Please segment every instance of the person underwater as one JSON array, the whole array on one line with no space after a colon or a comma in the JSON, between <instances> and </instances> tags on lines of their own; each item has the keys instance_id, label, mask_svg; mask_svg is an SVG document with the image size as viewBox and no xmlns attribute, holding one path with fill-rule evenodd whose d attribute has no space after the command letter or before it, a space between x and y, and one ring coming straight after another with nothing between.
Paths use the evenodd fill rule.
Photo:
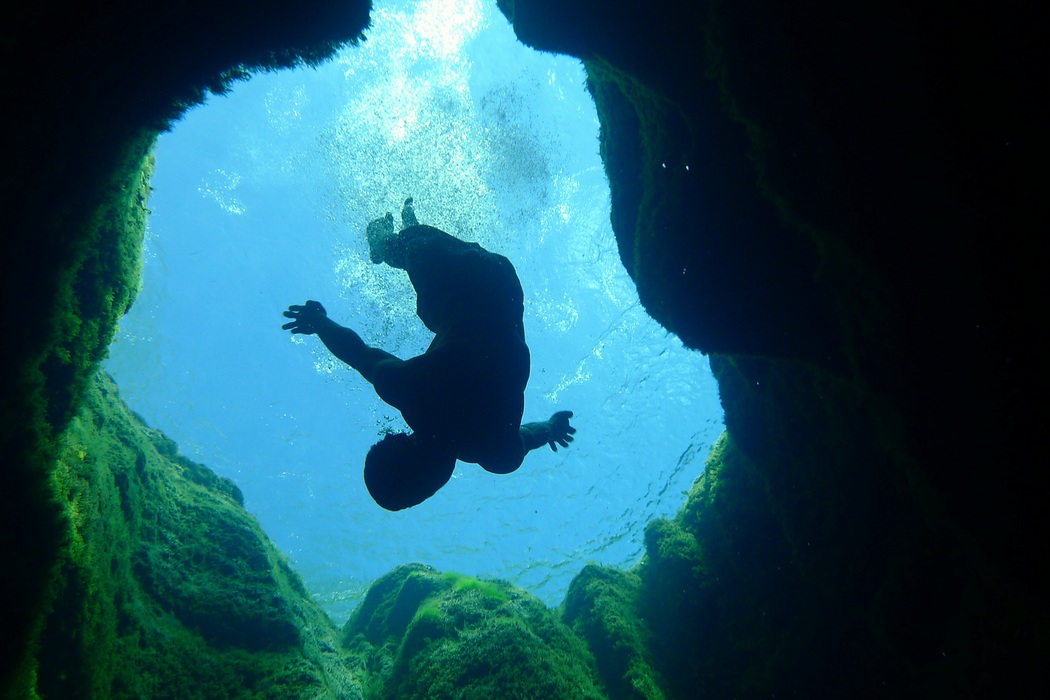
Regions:
<instances>
[{"instance_id":1,"label":"person underwater","mask_svg":"<svg viewBox=\"0 0 1050 700\"><path fill-rule=\"evenodd\" d=\"M393 216L389 213L367 224L366 236L371 262L406 270L417 295L417 315L435 337L424 354L405 360L366 344L356 332L331 320L321 303L311 300L302 305L292 305L282 314L292 320L281 327L293 334L316 335L333 355L360 373L383 401L399 410L412 432L388 434L370 449L365 459L364 482L375 503L393 512L415 506L433 495L450 480L457 460L477 464L491 473L508 474L518 469L527 453L546 444L553 450L568 446L577 430L570 425L571 411L557 411L546 421L522 424L524 392L530 373L530 354L525 340L523 290L510 260L430 226L418 224L411 197L407 199L401 212L402 230L395 233Z\"/></svg>"}]
</instances>

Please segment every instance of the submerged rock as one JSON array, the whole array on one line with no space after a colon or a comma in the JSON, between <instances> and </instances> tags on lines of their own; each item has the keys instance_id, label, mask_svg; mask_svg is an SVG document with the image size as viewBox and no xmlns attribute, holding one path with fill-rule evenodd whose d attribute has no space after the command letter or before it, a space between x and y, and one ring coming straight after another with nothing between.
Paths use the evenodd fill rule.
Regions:
<instances>
[{"instance_id":1,"label":"submerged rock","mask_svg":"<svg viewBox=\"0 0 1050 700\"><path fill-rule=\"evenodd\" d=\"M638 614L638 599L641 581L635 573L589 563L574 579L568 591L563 613L563 620L587 642L596 659L601 680L611 698L662 700L665 696L650 653L651 634L648 626Z\"/></svg>"},{"instance_id":2,"label":"submerged rock","mask_svg":"<svg viewBox=\"0 0 1050 700\"><path fill-rule=\"evenodd\" d=\"M451 573L442 574L427 565L412 564L399 567L377 581L343 630L344 645L367 660L370 696L388 698L604 698L596 679L593 659L584 643L554 613L534 597L503 582L491 582Z\"/></svg>"},{"instance_id":3,"label":"submerged rock","mask_svg":"<svg viewBox=\"0 0 1050 700\"><path fill-rule=\"evenodd\" d=\"M70 544L62 560L55 605L44 621L37 670L37 692L44 697L172 697L351 698L360 696L360 663L337 650L336 630L280 553L243 506L240 491L232 482L185 458L165 435L146 426L122 403L111 379L99 372L86 391L81 409L69 428L52 480L68 519Z\"/></svg>"}]
</instances>

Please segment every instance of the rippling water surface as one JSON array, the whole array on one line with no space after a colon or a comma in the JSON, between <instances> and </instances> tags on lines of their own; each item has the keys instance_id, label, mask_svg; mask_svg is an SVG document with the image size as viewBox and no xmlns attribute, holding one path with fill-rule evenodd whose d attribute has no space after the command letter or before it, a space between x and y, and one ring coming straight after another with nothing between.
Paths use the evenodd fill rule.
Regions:
<instances>
[{"instance_id":1,"label":"rippling water surface","mask_svg":"<svg viewBox=\"0 0 1050 700\"><path fill-rule=\"evenodd\" d=\"M184 453L239 483L249 509L294 563L310 589L336 620L346 619L372 581L398 564L417 561L472 575L507 579L556 606L576 572L589 560L628 567L640 558L645 523L675 513L722 426L722 414L706 358L685 348L645 314L619 257L609 222L609 191L598 153L598 123L579 62L523 48L493 3L434 0L377 4L368 39L320 68L261 75L191 112L158 143L143 293L122 326L107 363L130 406L177 441ZM392 514L373 505L360 478L364 455L384 431L405 426L356 373L328 357L315 338L293 338L280 330L282 309L310 298L321 300L335 320L355 328L368 342L405 357L423 352L431 338L414 313L414 294L403 272L369 264L363 231L369 219L393 210L410 194L422 221L506 255L516 266L526 294L526 334L534 357L524 420L538 420L561 408L576 412L577 440L568 450L533 452L518 473L500 477L461 462L450 484L422 506Z\"/></svg>"}]
</instances>

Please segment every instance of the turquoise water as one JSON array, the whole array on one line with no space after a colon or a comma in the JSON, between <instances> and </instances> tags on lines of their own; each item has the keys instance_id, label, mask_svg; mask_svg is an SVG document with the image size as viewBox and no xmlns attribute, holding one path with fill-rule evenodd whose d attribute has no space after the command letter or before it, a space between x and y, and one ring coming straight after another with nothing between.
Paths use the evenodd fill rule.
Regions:
<instances>
[{"instance_id":1,"label":"turquoise water","mask_svg":"<svg viewBox=\"0 0 1050 700\"><path fill-rule=\"evenodd\" d=\"M178 442L184 453L239 483L248 508L293 562L313 594L338 622L347 617L372 581L398 564L417 561L475 576L504 578L556 606L574 575L590 560L629 568L641 557L645 523L675 513L722 426L722 412L706 358L684 347L646 315L619 258L609 222L609 191L598 153L598 123L579 62L523 48L493 3L440 0L376 4L368 40L320 68L261 75L191 112L158 143L142 294L122 325L107 364L131 407ZM450 484L421 506L393 514L373 504L360 478L364 455L384 431L406 429L397 412L381 402L358 375L327 355L319 341L281 332L281 312L290 304L318 298L334 319L357 330L366 341L406 358L423 351L431 338L414 313L415 296L404 272L369 264L363 232L367 221L399 206L411 194L420 220L507 256L514 263L526 294L526 334L534 358L524 420L544 419L556 410L574 410L577 440L569 449L535 451L513 475L498 476L461 462Z\"/></svg>"}]
</instances>

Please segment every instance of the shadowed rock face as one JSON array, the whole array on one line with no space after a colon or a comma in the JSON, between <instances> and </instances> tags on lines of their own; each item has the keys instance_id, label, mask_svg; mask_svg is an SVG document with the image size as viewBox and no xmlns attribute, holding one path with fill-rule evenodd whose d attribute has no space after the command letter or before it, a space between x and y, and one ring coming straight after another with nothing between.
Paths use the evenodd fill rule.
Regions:
<instances>
[{"instance_id":1,"label":"shadowed rock face","mask_svg":"<svg viewBox=\"0 0 1050 700\"><path fill-rule=\"evenodd\" d=\"M727 437L678 519L650 526L638 605L653 634L654 662L675 694L706 687L714 696L775 692L878 694L881 688L919 688L939 694L1027 682L1037 666L1029 644L1044 650L1046 566L1027 549L1028 533L1043 530L1038 505L1047 495L1047 478L1024 458L1044 373L1033 361L1034 339L1047 323L1018 310L1038 277L1030 263L1046 259L1031 243L1041 207L1030 183L1044 154L1028 90L1037 49L1019 6L988 16L901 4L668 3L640 18L628 4L519 2L504 4L523 42L583 57L602 123L602 150L613 196L613 222L624 261L650 314L695 347L711 353L726 413ZM1023 607L1036 617L1034 627L1017 617Z\"/></svg>"},{"instance_id":2,"label":"shadowed rock face","mask_svg":"<svg viewBox=\"0 0 1050 700\"><path fill-rule=\"evenodd\" d=\"M260 68L270 69L323 59L341 42L355 38L367 22L368 3L191 2L168 5L117 1L102 7L67 8L59 12L25 5L3 29L3 53L10 71L6 86L19 105L0 114L0 149L5 155L1 217L4 223L3 300L19 309L19 330L4 346L4 369L0 376L0 423L5 464L0 485L8 501L0 513L0 548L5 558L5 591L12 603L3 610L0 676L5 693L26 698L35 682L33 638L38 638L56 589L56 568L72 534L64 506L55 499L51 475L60 452L61 435L71 419L120 318L133 300L138 287L141 238L145 222L149 150L156 134L210 89L221 91L229 82ZM76 608L59 613L76 616Z\"/></svg>"},{"instance_id":3,"label":"shadowed rock face","mask_svg":"<svg viewBox=\"0 0 1050 700\"><path fill-rule=\"evenodd\" d=\"M727 431L677 518L649 525L645 560L631 573L587 567L570 590L560 623L512 590L404 571L437 586L426 595L406 598L397 635L386 606L359 612L339 649L294 577L239 507L231 486L171 453L165 479L144 478L135 459L104 446L126 422L100 418L99 396L113 394L94 373L118 319L135 297L152 137L187 105L251 70L320 59L365 26L367 2L245 3L228 0L168 7L117 2L77 15L24 10L5 35L10 93L22 99L4 113L4 296L12 321L1 380L5 502L0 528L11 601L3 612L4 690L15 696L75 687L87 695L135 695L146 677L177 676L215 649L237 650L237 673L209 675L216 697L239 694L238 679L251 678L273 698L330 692L423 695L455 642L514 639L522 652L501 658L524 669L544 652L576 658L557 681L611 697L807 695L1008 694L1047 683L1047 564L1037 550L1048 477L1030 462L1046 418L1039 407L1047 377L1034 355L1048 323L1035 304L1045 295L1045 262L1035 227L1045 220L1038 170L1048 154L1030 89L1046 57L1037 22L1020 3L991 10L928 8L909 3L665 3L656 5L528 0L500 3L524 43L584 58L599 113L620 253L650 314L693 346L709 353L721 386ZM120 674L99 659L138 638L168 645L169 656L129 655ZM495 677L475 664L455 678L460 687L487 688ZM108 512L124 533L116 540L86 512ZM159 546L171 532L195 533L195 546ZM159 497L173 482L204 500ZM205 522L230 536L203 537ZM385 578L368 599L386 600ZM275 658L295 673L273 676Z\"/></svg>"}]
</instances>

